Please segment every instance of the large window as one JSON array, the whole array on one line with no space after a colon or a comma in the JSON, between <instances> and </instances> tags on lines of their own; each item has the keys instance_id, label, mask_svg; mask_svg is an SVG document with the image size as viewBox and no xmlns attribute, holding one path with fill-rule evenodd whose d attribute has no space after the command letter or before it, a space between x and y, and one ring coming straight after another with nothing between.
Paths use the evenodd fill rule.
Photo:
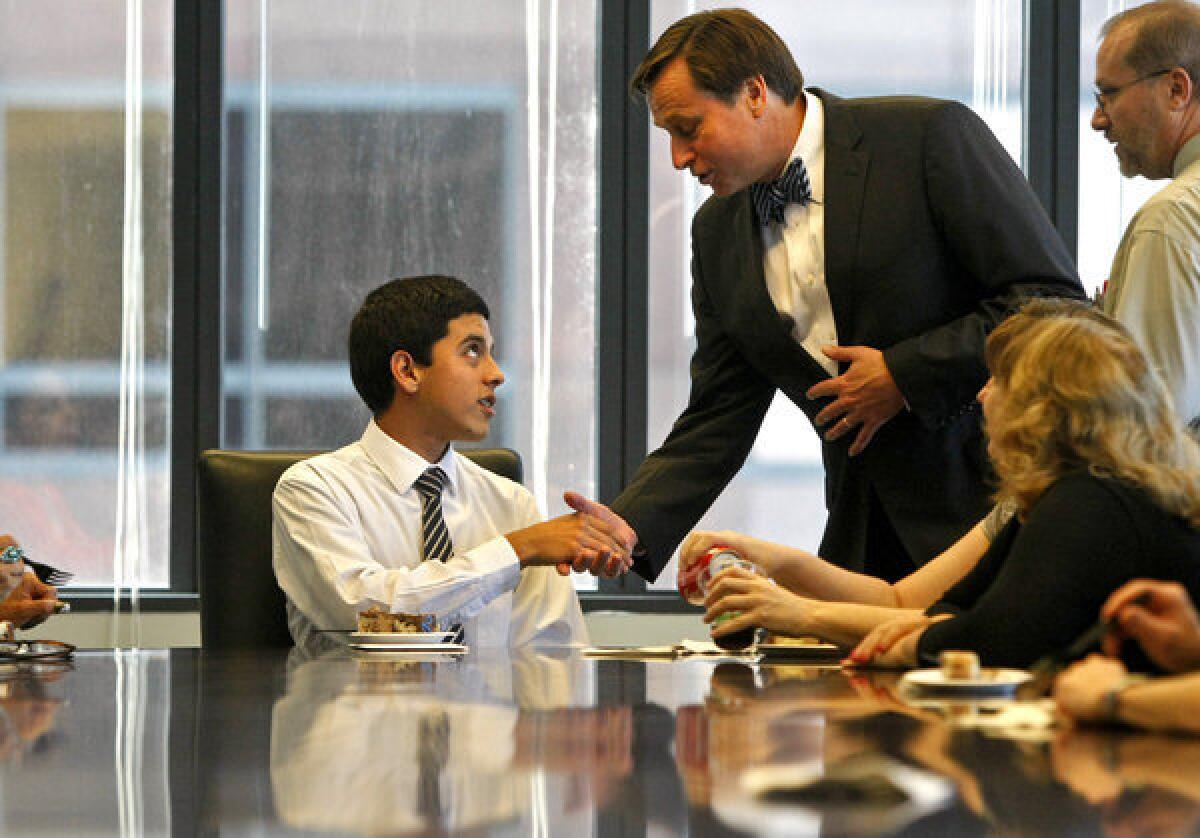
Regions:
<instances>
[{"instance_id":1,"label":"large window","mask_svg":"<svg viewBox=\"0 0 1200 838\"><path fill-rule=\"evenodd\" d=\"M597 7L592 3L355 0L340 3L316 2L226 4L225 247L222 446L251 448L333 448L358 439L369 416L350 384L345 355L347 324L368 290L395 276L432 273L457 275L478 290L490 304L498 355L507 376L488 444L511 446L523 456L527 481L545 512L560 514L564 488L595 494L596 52Z\"/></svg>"},{"instance_id":2,"label":"large window","mask_svg":"<svg viewBox=\"0 0 1200 838\"><path fill-rule=\"evenodd\" d=\"M561 490L617 487L642 434L656 447L686 400L693 329L688 294L689 222L707 195L670 166L663 135L622 149L624 123L605 133L605 184L598 183L599 105L645 120L644 109L629 102L617 57L637 59L651 40L678 17L717 3L530 0L303 0L189 4L171 0L0 0L0 532L14 532L36 556L73 570L83 586L185 590L192 580L188 521L194 457L204 447L328 449L356 439L368 418L349 382L343 347L349 318L367 291L394 276L432 272L457 274L479 289L491 303L499 356L507 377L489 445L513 446L523 456L527 483L548 515L562 512ZM1025 3L1012 0L846 0L837 4L758 0L747 5L773 25L793 48L809 82L844 96L910 92L959 99L979 111L1014 157L1047 161L1052 149L1023 147L1023 104L1053 102L1040 85L1023 92ZM782 400L774 406L745 469L703 522L814 548L825 523L819 444L802 415ZM1154 184L1121 181L1107 145L1086 128L1096 29L1120 5L1110 0L1082 0L1080 271L1093 286L1105 277L1120 230ZM625 354L643 339L637 317L621 321L620 345L597 345L597 320L641 300L647 274L648 356ZM598 242L624 259L646 242L650 255L600 275ZM623 207L617 229L597 229L600 195ZM648 174L649 221L641 226L642 177ZM648 394L644 421L639 393L643 360Z\"/></svg>"},{"instance_id":3,"label":"large window","mask_svg":"<svg viewBox=\"0 0 1200 838\"><path fill-rule=\"evenodd\" d=\"M1016 160L1022 160L1022 3L992 0L965 3L960 0L849 0L836 4L810 4L763 0L742 4L768 22L791 47L808 85L818 86L843 97L909 93L960 100L976 109ZM689 297L690 219L710 193L688 176L671 169L666 133L652 128L650 155L650 304L656 326L650 331L648 440L652 448L661 442L686 401L689 382L687 361L695 345ZM700 523L701 528L734 529L811 549L816 549L825 523L824 484L819 441L806 417L785 397L778 394L745 466ZM654 38L680 16L725 4L655 0L652 21ZM671 564L655 588L674 587L674 568Z\"/></svg>"},{"instance_id":4,"label":"large window","mask_svg":"<svg viewBox=\"0 0 1200 838\"><path fill-rule=\"evenodd\" d=\"M0 1L0 402L0 532L13 532L34 556L73 570L82 585L134 584L149 588L168 585L169 375L172 89L172 3L163 0L117 3L88 0Z\"/></svg>"}]
</instances>

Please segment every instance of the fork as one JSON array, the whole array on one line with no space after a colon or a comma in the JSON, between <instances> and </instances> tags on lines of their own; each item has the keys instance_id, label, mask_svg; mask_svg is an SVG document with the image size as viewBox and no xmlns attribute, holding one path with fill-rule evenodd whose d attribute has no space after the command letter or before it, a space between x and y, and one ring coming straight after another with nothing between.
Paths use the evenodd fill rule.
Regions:
<instances>
[{"instance_id":1,"label":"fork","mask_svg":"<svg viewBox=\"0 0 1200 838\"><path fill-rule=\"evenodd\" d=\"M75 574L69 571L63 570L48 564L35 561L25 557L25 565L34 572L42 583L56 587L67 584L73 579Z\"/></svg>"}]
</instances>

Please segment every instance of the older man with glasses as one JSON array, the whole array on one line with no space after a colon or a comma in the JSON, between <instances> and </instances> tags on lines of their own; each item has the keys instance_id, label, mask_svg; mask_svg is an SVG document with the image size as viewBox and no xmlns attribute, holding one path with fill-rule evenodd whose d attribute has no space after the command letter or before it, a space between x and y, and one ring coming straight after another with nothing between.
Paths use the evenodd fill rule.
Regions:
<instances>
[{"instance_id":1,"label":"older man with glasses","mask_svg":"<svg viewBox=\"0 0 1200 838\"><path fill-rule=\"evenodd\" d=\"M1200 428L1200 136L1200 7L1192 3L1163 0L1124 11L1105 22L1096 62L1096 107L1090 124L1113 145L1123 176L1173 180L1149 200L1132 219L1119 246L1100 304L1103 310L1125 324L1165 378L1179 413L1195 429Z\"/></svg>"}]
</instances>

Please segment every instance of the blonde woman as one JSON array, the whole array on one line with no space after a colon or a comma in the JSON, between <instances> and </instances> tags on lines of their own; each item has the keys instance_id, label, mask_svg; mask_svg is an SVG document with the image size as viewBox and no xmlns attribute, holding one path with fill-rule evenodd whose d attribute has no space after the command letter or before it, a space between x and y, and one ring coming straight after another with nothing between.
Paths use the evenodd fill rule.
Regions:
<instances>
[{"instance_id":1,"label":"blonde woman","mask_svg":"<svg viewBox=\"0 0 1200 838\"><path fill-rule=\"evenodd\" d=\"M1017 514L999 532L973 568L924 613L911 612L870 632L854 652L855 661L910 665L931 660L944 648L976 650L987 664L1022 666L1070 642L1092 623L1108 595L1131 578L1145 576L1178 581L1195 596L1200 589L1200 450L1175 416L1161 382L1121 327L1075 311L1078 304L1036 301L998 327L988 341L986 357L993 377L980 394L991 455L999 481L998 501L1012 505ZM737 596L727 595L709 611L738 610Z\"/></svg>"},{"instance_id":2,"label":"blonde woman","mask_svg":"<svg viewBox=\"0 0 1200 838\"><path fill-rule=\"evenodd\" d=\"M782 635L816 635L844 645L854 645L879 625L902 616L917 618L976 565L1014 513L1012 503L1001 503L952 546L903 579L893 583L868 575L843 569L807 551L729 531L697 531L688 536L681 549L679 577L713 545L729 546L759 565L774 584L755 576L730 574L715 584L707 620L732 609L746 614L741 620L713 631L717 637L735 629L729 626L758 625ZM1010 336L1048 317L1080 317L1125 334L1122 327L1092 307L1047 301L1025 309L1021 320L1009 326Z\"/></svg>"}]
</instances>

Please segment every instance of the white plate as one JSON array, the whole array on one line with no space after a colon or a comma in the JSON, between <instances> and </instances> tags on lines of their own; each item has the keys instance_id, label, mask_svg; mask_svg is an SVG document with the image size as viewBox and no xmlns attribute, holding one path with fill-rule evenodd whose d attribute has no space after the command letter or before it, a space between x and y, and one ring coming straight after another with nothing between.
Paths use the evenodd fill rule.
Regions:
<instances>
[{"instance_id":1,"label":"white plate","mask_svg":"<svg viewBox=\"0 0 1200 838\"><path fill-rule=\"evenodd\" d=\"M1012 695L1021 684L1031 680L1033 676L1028 672L1023 670L996 668L982 668L979 678L961 679L946 678L940 669L930 668L910 671L901 678L903 682L928 694L990 696L1003 695Z\"/></svg>"},{"instance_id":2,"label":"white plate","mask_svg":"<svg viewBox=\"0 0 1200 838\"><path fill-rule=\"evenodd\" d=\"M437 632L396 632L392 633L378 632L354 632L348 635L352 644L363 645L393 645L400 644L408 646L441 644L446 642L454 636L454 632L439 631Z\"/></svg>"},{"instance_id":3,"label":"white plate","mask_svg":"<svg viewBox=\"0 0 1200 838\"><path fill-rule=\"evenodd\" d=\"M469 648L464 645L448 643L432 644L375 643L359 643L352 640L349 645L356 650L377 653L407 653L425 655L460 654L467 652Z\"/></svg>"}]
</instances>

